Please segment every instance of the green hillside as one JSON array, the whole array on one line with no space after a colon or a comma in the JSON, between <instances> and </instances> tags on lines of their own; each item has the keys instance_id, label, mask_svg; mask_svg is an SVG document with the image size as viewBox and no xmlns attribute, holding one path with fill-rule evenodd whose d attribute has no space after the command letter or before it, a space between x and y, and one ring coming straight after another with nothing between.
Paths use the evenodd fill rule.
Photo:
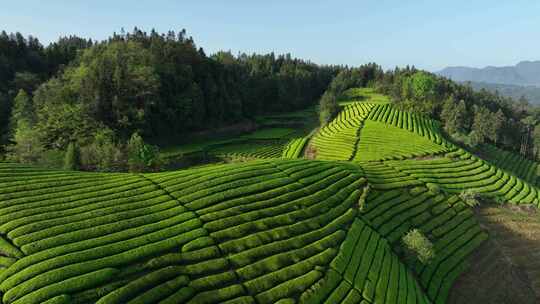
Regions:
<instances>
[{"instance_id":1,"label":"green hillside","mask_svg":"<svg viewBox=\"0 0 540 304\"><path fill-rule=\"evenodd\" d=\"M256 133L244 138L247 142L233 142L211 148L215 154L248 156L261 159L240 163L215 165L169 172L141 174L55 171L17 164L0 163L0 302L5 304L48 303L281 303L362 303L445 303L457 278L470 268L468 257L489 237L477 222L472 207L459 196L465 189L496 200L517 204L540 204L540 193L530 169L513 169L497 158L473 155L444 138L437 121L397 109L382 96L366 89L354 89L342 104L342 110L332 122L313 133L282 128ZM418 229L433 245L434 256L427 263L411 256L401 241L412 229ZM268 118L282 125L287 116Z\"/></svg>"}]
</instances>

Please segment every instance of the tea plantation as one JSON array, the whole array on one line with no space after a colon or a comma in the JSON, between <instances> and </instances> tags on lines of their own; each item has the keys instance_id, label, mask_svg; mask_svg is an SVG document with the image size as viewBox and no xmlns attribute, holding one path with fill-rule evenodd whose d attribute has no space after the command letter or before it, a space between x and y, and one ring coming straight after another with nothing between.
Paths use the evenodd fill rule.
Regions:
<instances>
[{"instance_id":1,"label":"tea plantation","mask_svg":"<svg viewBox=\"0 0 540 304\"><path fill-rule=\"evenodd\" d=\"M213 153L245 155L260 160L151 174L93 173L46 170L18 164L0 163L0 282L1 304L45 303L236 303L240 304L347 303L445 303L456 279L469 268L468 258L488 237L475 219L471 206L459 196L465 190L514 204L539 204L540 192L536 185L535 165L524 161L516 162L510 156L482 158L460 148L443 137L438 123L420 115L400 111L367 90L356 90L355 95L364 95L361 101L344 103L342 111L333 121L313 134L291 134L282 129L278 137L290 134L287 142L275 141L255 146L248 143L232 143L212 149ZM414 228L420 230L433 245L434 256L427 262L422 262L403 247L403 237ZM308 160L306 150L312 153Z\"/></svg>"}]
</instances>

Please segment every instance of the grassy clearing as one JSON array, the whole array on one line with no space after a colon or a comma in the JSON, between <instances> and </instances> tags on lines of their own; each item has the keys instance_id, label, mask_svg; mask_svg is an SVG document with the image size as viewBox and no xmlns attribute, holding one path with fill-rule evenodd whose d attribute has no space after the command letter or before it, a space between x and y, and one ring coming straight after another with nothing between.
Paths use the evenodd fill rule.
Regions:
<instances>
[{"instance_id":1,"label":"grassy clearing","mask_svg":"<svg viewBox=\"0 0 540 304\"><path fill-rule=\"evenodd\" d=\"M345 106L352 103L357 102L366 102L378 104L386 104L392 102L388 96L377 93L373 88L351 88L345 92L339 102L340 106Z\"/></svg>"}]
</instances>

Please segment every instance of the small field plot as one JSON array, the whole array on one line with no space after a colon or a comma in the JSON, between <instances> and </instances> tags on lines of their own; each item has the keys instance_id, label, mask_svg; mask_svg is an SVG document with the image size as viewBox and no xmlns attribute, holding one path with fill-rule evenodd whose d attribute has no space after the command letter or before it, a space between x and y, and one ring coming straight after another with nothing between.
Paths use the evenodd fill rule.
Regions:
<instances>
[{"instance_id":1,"label":"small field plot","mask_svg":"<svg viewBox=\"0 0 540 304\"><path fill-rule=\"evenodd\" d=\"M258 140L260 141L248 141L236 142L221 145L211 148L209 148L208 153L216 156L225 157L233 157L258 158L262 159L271 158L280 158L283 154L286 143L282 141L268 140L264 141Z\"/></svg>"},{"instance_id":2,"label":"small field plot","mask_svg":"<svg viewBox=\"0 0 540 304\"><path fill-rule=\"evenodd\" d=\"M358 148L354 157L354 161L366 161L408 158L441 153L449 150L446 146L439 145L428 139L406 130L390 125L376 121L366 120L363 127L360 131L360 139L358 144Z\"/></svg>"},{"instance_id":3,"label":"small field plot","mask_svg":"<svg viewBox=\"0 0 540 304\"><path fill-rule=\"evenodd\" d=\"M413 132L420 136L424 137L435 143L447 146L450 145L444 137L442 136L441 131L440 123L423 115L413 113L399 110L390 104L382 104L376 106L369 114L368 119L371 120L376 121L395 126L396 127Z\"/></svg>"}]
</instances>

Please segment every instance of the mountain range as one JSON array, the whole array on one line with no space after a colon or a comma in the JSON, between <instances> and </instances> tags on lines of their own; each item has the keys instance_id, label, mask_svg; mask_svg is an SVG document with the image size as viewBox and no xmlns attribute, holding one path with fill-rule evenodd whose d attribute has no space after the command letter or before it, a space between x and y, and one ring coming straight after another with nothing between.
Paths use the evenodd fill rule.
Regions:
<instances>
[{"instance_id":1,"label":"mountain range","mask_svg":"<svg viewBox=\"0 0 540 304\"><path fill-rule=\"evenodd\" d=\"M490 66L483 68L476 68L460 66L454 67L448 67L436 73L449 78L453 80L462 82L466 81L488 83L527 86L540 86L540 61L523 61L514 66L506 66L500 67Z\"/></svg>"},{"instance_id":2,"label":"mountain range","mask_svg":"<svg viewBox=\"0 0 540 304\"><path fill-rule=\"evenodd\" d=\"M523 61L514 66L508 66L498 67L490 66L483 68L476 68L460 66L452 67L448 67L435 73L441 76L447 77L455 81L468 83L476 90L485 89L492 92L497 92L504 96L518 100L522 95L533 104L540 104L540 61Z\"/></svg>"}]
</instances>

